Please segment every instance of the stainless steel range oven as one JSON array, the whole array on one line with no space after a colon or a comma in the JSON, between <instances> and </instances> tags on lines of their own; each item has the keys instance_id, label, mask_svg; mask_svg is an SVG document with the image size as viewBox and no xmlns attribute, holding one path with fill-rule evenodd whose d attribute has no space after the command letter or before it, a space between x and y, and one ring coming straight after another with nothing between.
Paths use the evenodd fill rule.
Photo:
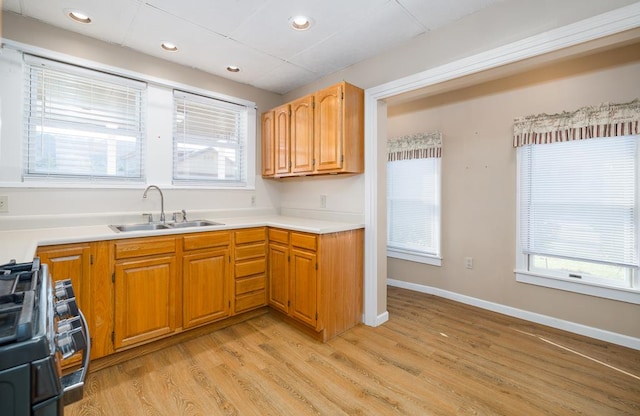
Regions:
<instances>
[{"instance_id":1,"label":"stainless steel range oven","mask_svg":"<svg viewBox=\"0 0 640 416\"><path fill-rule=\"evenodd\" d=\"M84 382L88 369L90 349L88 327L83 315L77 306L70 280L60 281L53 285L47 267L36 258L33 262L0 264L0 400L3 416L54 416L63 415L65 405L82 398ZM81 368L69 374L63 376L60 365L61 360L81 351L83 356Z\"/></svg>"}]
</instances>

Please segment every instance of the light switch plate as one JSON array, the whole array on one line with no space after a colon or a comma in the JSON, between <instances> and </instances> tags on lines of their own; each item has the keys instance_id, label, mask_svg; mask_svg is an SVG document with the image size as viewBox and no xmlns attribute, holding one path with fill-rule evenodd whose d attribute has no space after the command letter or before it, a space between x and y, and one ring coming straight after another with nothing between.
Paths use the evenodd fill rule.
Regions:
<instances>
[{"instance_id":1,"label":"light switch plate","mask_svg":"<svg viewBox=\"0 0 640 416\"><path fill-rule=\"evenodd\" d=\"M8 206L8 196L0 196L0 212L7 212L9 211Z\"/></svg>"}]
</instances>

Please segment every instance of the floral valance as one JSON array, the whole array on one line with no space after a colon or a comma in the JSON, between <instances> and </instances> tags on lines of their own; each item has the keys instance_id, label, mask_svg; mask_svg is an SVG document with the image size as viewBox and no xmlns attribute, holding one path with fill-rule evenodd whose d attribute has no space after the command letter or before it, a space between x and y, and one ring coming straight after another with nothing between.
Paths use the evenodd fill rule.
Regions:
<instances>
[{"instance_id":1,"label":"floral valance","mask_svg":"<svg viewBox=\"0 0 640 416\"><path fill-rule=\"evenodd\" d=\"M633 135L640 134L640 99L631 102L622 104L611 104L607 103L592 107L584 107L574 112L566 112L550 115L546 114L534 115L519 118L514 121L514 147L532 144L542 144L594 138Z\"/></svg>"},{"instance_id":2,"label":"floral valance","mask_svg":"<svg viewBox=\"0 0 640 416\"><path fill-rule=\"evenodd\" d=\"M440 132L432 132L430 133L417 133L417 134L391 138L387 140L387 145L388 161L408 160L413 159L436 158L441 157L442 135Z\"/></svg>"}]
</instances>

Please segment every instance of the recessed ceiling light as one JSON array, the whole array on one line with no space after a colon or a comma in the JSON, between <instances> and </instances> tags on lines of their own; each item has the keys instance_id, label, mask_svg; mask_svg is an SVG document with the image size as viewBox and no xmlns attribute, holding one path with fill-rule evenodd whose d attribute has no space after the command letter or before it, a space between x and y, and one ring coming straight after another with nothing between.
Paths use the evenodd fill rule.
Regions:
<instances>
[{"instance_id":1,"label":"recessed ceiling light","mask_svg":"<svg viewBox=\"0 0 640 416\"><path fill-rule=\"evenodd\" d=\"M312 24L312 20L309 17L300 15L299 16L295 16L289 19L292 28L296 30L300 30L301 31L309 29Z\"/></svg>"},{"instance_id":2,"label":"recessed ceiling light","mask_svg":"<svg viewBox=\"0 0 640 416\"><path fill-rule=\"evenodd\" d=\"M87 24L92 22L92 19L86 14L82 12L75 10L67 10L67 16L73 20L80 23Z\"/></svg>"},{"instance_id":3,"label":"recessed ceiling light","mask_svg":"<svg viewBox=\"0 0 640 416\"><path fill-rule=\"evenodd\" d=\"M240 68L236 66L227 66L227 71L231 72L236 73L240 71Z\"/></svg>"},{"instance_id":4,"label":"recessed ceiling light","mask_svg":"<svg viewBox=\"0 0 640 416\"><path fill-rule=\"evenodd\" d=\"M161 47L165 50L167 51L174 52L178 50L178 47L174 44L170 42L162 42Z\"/></svg>"}]
</instances>

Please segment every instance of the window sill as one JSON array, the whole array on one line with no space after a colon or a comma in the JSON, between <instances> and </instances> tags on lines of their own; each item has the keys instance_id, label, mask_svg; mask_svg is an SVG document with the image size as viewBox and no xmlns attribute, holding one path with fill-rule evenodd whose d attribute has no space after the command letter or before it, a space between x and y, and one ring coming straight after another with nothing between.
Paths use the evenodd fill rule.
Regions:
<instances>
[{"instance_id":1,"label":"window sill","mask_svg":"<svg viewBox=\"0 0 640 416\"><path fill-rule=\"evenodd\" d=\"M442 258L434 256L425 254L420 254L413 252L409 252L396 249L387 248L387 256L390 257L420 263L441 267Z\"/></svg>"},{"instance_id":2,"label":"window sill","mask_svg":"<svg viewBox=\"0 0 640 416\"><path fill-rule=\"evenodd\" d=\"M578 282L557 277L547 276L526 271L516 270L515 275L518 282L530 284L572 292L603 298L624 302L635 304L640 304L640 291L629 288L617 288L609 286L605 286L587 282Z\"/></svg>"}]
</instances>

